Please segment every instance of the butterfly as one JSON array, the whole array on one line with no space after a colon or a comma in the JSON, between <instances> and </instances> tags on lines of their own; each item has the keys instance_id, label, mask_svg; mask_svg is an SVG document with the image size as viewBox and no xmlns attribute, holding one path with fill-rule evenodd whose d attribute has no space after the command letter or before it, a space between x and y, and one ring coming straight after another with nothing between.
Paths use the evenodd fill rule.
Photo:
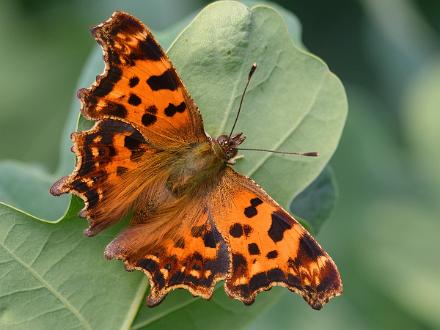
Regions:
<instances>
[{"instance_id":1,"label":"butterfly","mask_svg":"<svg viewBox=\"0 0 440 330\"><path fill-rule=\"evenodd\" d=\"M331 298L342 293L341 278L334 262L315 240L298 222L251 179L236 172L232 167L240 144L246 139L242 133L210 137L204 130L201 114L170 61L147 27L135 17L122 12L115 12L108 20L92 29L92 34L103 48L105 69L92 86L78 90L82 116L96 122L90 130L72 133L73 149L77 159L73 173L55 182L49 191L54 195L71 193L83 199L85 204L79 215L88 219L89 225L84 234L93 237L131 212L131 223L109 243L104 253L107 258L122 260L127 270L139 270L145 273L151 283L147 301L148 306L154 306L161 302L170 291L176 288L188 289L195 297L211 298L217 281L224 280L224 289L229 296L248 304L253 303L258 293L274 286L282 286L301 295L313 309L319 309ZM248 81L255 70L253 65Z\"/></svg>"}]
</instances>

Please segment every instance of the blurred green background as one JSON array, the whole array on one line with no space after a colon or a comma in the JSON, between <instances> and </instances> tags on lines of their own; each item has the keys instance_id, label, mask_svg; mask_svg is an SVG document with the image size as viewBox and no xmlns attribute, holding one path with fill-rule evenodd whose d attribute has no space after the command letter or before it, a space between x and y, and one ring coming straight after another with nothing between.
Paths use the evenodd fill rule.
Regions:
<instances>
[{"instance_id":1,"label":"blurred green background","mask_svg":"<svg viewBox=\"0 0 440 330\"><path fill-rule=\"evenodd\" d=\"M349 113L347 124L339 147L331 162L337 178L340 196L333 216L322 228L319 239L338 264L344 280L345 293L318 312L310 310L304 302L289 295L261 315L250 325L249 329L390 329L440 329L440 175L438 171L440 163L440 1L417 0L312 1L280 0L275 1L298 16L303 28L303 43L310 51L322 58L344 83L348 93ZM147 24L157 31L171 26L210 2L198 0L111 1L1 0L0 8L0 160L15 159L38 164L54 172L58 162L59 140L76 87L76 82L82 67L95 44L88 31L89 27L105 19L116 9L125 9L136 14L136 9L147 4L151 10Z\"/></svg>"}]
</instances>

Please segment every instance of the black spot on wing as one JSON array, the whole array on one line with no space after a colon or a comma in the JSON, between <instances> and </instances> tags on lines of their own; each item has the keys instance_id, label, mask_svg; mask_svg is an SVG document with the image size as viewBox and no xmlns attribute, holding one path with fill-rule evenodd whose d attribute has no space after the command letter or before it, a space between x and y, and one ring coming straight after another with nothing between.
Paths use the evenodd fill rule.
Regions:
<instances>
[{"instance_id":1,"label":"black spot on wing","mask_svg":"<svg viewBox=\"0 0 440 330\"><path fill-rule=\"evenodd\" d=\"M249 218L254 217L258 213L256 208L253 206L249 206L251 207L246 207L244 211L245 216Z\"/></svg>"},{"instance_id":2,"label":"black spot on wing","mask_svg":"<svg viewBox=\"0 0 440 330\"><path fill-rule=\"evenodd\" d=\"M140 98L141 97L139 97L135 94L130 94L128 101L129 104L134 106L138 106L142 102Z\"/></svg>"},{"instance_id":3,"label":"black spot on wing","mask_svg":"<svg viewBox=\"0 0 440 330\"><path fill-rule=\"evenodd\" d=\"M262 272L258 273L253 276L252 277L249 282L249 287L251 291L254 291L264 287L266 287L268 286L270 282L267 276L266 272Z\"/></svg>"},{"instance_id":4,"label":"black spot on wing","mask_svg":"<svg viewBox=\"0 0 440 330\"><path fill-rule=\"evenodd\" d=\"M164 90L162 89L174 91L178 88L178 79L175 73L172 69L169 69L160 75L156 76L152 76L147 79L147 83L153 91Z\"/></svg>"},{"instance_id":5,"label":"black spot on wing","mask_svg":"<svg viewBox=\"0 0 440 330\"><path fill-rule=\"evenodd\" d=\"M154 41L153 37L149 34L146 39L139 42L138 48L138 52L136 52L137 58L135 59L142 59L156 61L161 60L161 59L164 55L157 43Z\"/></svg>"},{"instance_id":6,"label":"black spot on wing","mask_svg":"<svg viewBox=\"0 0 440 330\"><path fill-rule=\"evenodd\" d=\"M278 268L275 268L268 271L267 272L267 276L271 283L272 282L281 282L285 280L285 276L282 270Z\"/></svg>"},{"instance_id":7,"label":"black spot on wing","mask_svg":"<svg viewBox=\"0 0 440 330\"><path fill-rule=\"evenodd\" d=\"M278 252L275 250L271 250L273 251L268 252L266 256L269 259L273 259L277 257L278 256Z\"/></svg>"},{"instance_id":8,"label":"black spot on wing","mask_svg":"<svg viewBox=\"0 0 440 330\"><path fill-rule=\"evenodd\" d=\"M154 282L157 286L160 289L164 287L166 282L165 283L165 279L163 275L160 271L159 264L153 260L148 258L146 259L141 259L137 264L138 267L141 267L149 272L152 276Z\"/></svg>"},{"instance_id":9,"label":"black spot on wing","mask_svg":"<svg viewBox=\"0 0 440 330\"><path fill-rule=\"evenodd\" d=\"M133 88L134 87L137 85L138 85L139 81L140 81L138 77L136 76L135 76L129 79L129 87Z\"/></svg>"},{"instance_id":10,"label":"black spot on wing","mask_svg":"<svg viewBox=\"0 0 440 330\"><path fill-rule=\"evenodd\" d=\"M125 136L124 141L124 146L131 151L131 155L129 159L134 160L140 159L138 158L143 155L145 151L145 149L143 146L146 142L142 135L136 130L133 130L131 135L127 136Z\"/></svg>"},{"instance_id":11,"label":"black spot on wing","mask_svg":"<svg viewBox=\"0 0 440 330\"><path fill-rule=\"evenodd\" d=\"M115 102L109 101L108 101L106 105L101 109L101 113L104 114L121 118L125 118L127 115L127 111L125 107L121 104Z\"/></svg>"},{"instance_id":12,"label":"black spot on wing","mask_svg":"<svg viewBox=\"0 0 440 330\"><path fill-rule=\"evenodd\" d=\"M258 213L257 206L263 203L263 202L260 198L256 197L251 199L250 200L250 206L246 207L244 211L244 213L247 218L251 218L257 215Z\"/></svg>"},{"instance_id":13,"label":"black spot on wing","mask_svg":"<svg viewBox=\"0 0 440 330\"><path fill-rule=\"evenodd\" d=\"M290 223L290 217L286 214L280 210L278 210L273 212L271 216L272 220L271 226L270 227L268 231L269 237L275 242L281 241L283 239L284 231L285 231L292 228L292 225Z\"/></svg>"},{"instance_id":14,"label":"black spot on wing","mask_svg":"<svg viewBox=\"0 0 440 330\"><path fill-rule=\"evenodd\" d=\"M203 238L204 244L206 247L215 248L216 246L216 240L212 231L208 231L204 233Z\"/></svg>"},{"instance_id":15,"label":"black spot on wing","mask_svg":"<svg viewBox=\"0 0 440 330\"><path fill-rule=\"evenodd\" d=\"M98 85L94 90L93 92L94 96L98 97L102 97L108 95L113 89L115 84L121 79L122 75L122 71L119 67L115 66L113 66L109 68L109 69L106 76L101 79Z\"/></svg>"},{"instance_id":16,"label":"black spot on wing","mask_svg":"<svg viewBox=\"0 0 440 330\"><path fill-rule=\"evenodd\" d=\"M80 176L84 176L88 174L93 172L95 170L95 166L94 157L90 149L90 144L86 144L83 149L84 155L83 153L83 158L80 169L79 168L78 175Z\"/></svg>"},{"instance_id":17,"label":"black spot on wing","mask_svg":"<svg viewBox=\"0 0 440 330\"><path fill-rule=\"evenodd\" d=\"M157 121L157 117L155 115L148 113L147 113L143 115L141 121L142 119L142 124L145 126L149 126L153 124Z\"/></svg>"},{"instance_id":18,"label":"black spot on wing","mask_svg":"<svg viewBox=\"0 0 440 330\"><path fill-rule=\"evenodd\" d=\"M128 136L125 136L124 141L124 146L131 151L135 151L139 149L142 142L137 139L132 135Z\"/></svg>"},{"instance_id":19,"label":"black spot on wing","mask_svg":"<svg viewBox=\"0 0 440 330\"><path fill-rule=\"evenodd\" d=\"M79 192L83 193L89 189L86 183L78 180L73 182L72 183L72 188Z\"/></svg>"},{"instance_id":20,"label":"black spot on wing","mask_svg":"<svg viewBox=\"0 0 440 330\"><path fill-rule=\"evenodd\" d=\"M234 287L234 289L240 292L241 296L248 297L254 292L262 288L267 289L270 284L274 282L287 282L286 276L281 269L277 268L273 268L265 272L260 272L252 276L249 281L248 285L243 284ZM245 304L249 304L253 302L251 301L249 302L245 302Z\"/></svg>"},{"instance_id":21,"label":"black spot on wing","mask_svg":"<svg viewBox=\"0 0 440 330\"><path fill-rule=\"evenodd\" d=\"M246 274L247 270L247 262L243 255L239 253L233 253L232 256L232 260L233 276L236 277L240 277Z\"/></svg>"},{"instance_id":22,"label":"black spot on wing","mask_svg":"<svg viewBox=\"0 0 440 330\"><path fill-rule=\"evenodd\" d=\"M99 200L99 195L96 190L91 189L87 191L86 190L85 195L87 199L89 208L92 208L96 206Z\"/></svg>"},{"instance_id":23,"label":"black spot on wing","mask_svg":"<svg viewBox=\"0 0 440 330\"><path fill-rule=\"evenodd\" d=\"M243 234L243 229L242 225L238 223L234 223L230 228L229 232L232 237L238 238L242 236Z\"/></svg>"},{"instance_id":24,"label":"black spot on wing","mask_svg":"<svg viewBox=\"0 0 440 330\"><path fill-rule=\"evenodd\" d=\"M287 281L286 282L289 286L297 288L301 290L302 289L301 280L298 276L294 275L293 275L289 273L287 277Z\"/></svg>"},{"instance_id":25,"label":"black spot on wing","mask_svg":"<svg viewBox=\"0 0 440 330\"><path fill-rule=\"evenodd\" d=\"M157 121L156 112L157 114L157 108L153 105L146 109L146 111L142 117L141 121L144 126L149 126L153 124Z\"/></svg>"},{"instance_id":26,"label":"black spot on wing","mask_svg":"<svg viewBox=\"0 0 440 330\"><path fill-rule=\"evenodd\" d=\"M254 206L255 207L263 203L263 202L260 198L256 197L257 198L253 198L250 200L251 206Z\"/></svg>"},{"instance_id":27,"label":"black spot on wing","mask_svg":"<svg viewBox=\"0 0 440 330\"><path fill-rule=\"evenodd\" d=\"M185 273L181 271L177 271L173 273L168 282L169 285L175 285L183 283L185 278Z\"/></svg>"},{"instance_id":28,"label":"black spot on wing","mask_svg":"<svg viewBox=\"0 0 440 330\"><path fill-rule=\"evenodd\" d=\"M174 116L176 112L182 113L185 111L186 107L186 106L185 102L182 102L178 105L177 106L171 103L166 107L164 111L166 116L170 117Z\"/></svg>"},{"instance_id":29,"label":"black spot on wing","mask_svg":"<svg viewBox=\"0 0 440 330\"><path fill-rule=\"evenodd\" d=\"M259 255L260 253L260 251L258 245L255 243L251 243L249 244L248 245L248 250L250 255Z\"/></svg>"},{"instance_id":30,"label":"black spot on wing","mask_svg":"<svg viewBox=\"0 0 440 330\"><path fill-rule=\"evenodd\" d=\"M313 238L308 234L305 233L301 236L298 251L298 257L301 258L307 258L307 259L315 261L319 256L323 256L324 254L323 250L319 247Z\"/></svg>"},{"instance_id":31,"label":"black spot on wing","mask_svg":"<svg viewBox=\"0 0 440 330\"><path fill-rule=\"evenodd\" d=\"M250 237L249 236L253 229L252 228L252 227L246 224L244 224L243 227L243 231L246 237Z\"/></svg>"}]
</instances>

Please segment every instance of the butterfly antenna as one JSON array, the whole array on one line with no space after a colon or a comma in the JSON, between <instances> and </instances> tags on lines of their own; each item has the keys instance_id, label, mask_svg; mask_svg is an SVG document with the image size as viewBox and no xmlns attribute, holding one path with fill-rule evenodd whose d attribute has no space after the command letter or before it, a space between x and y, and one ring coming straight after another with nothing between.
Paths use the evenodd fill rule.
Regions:
<instances>
[{"instance_id":1,"label":"butterfly antenna","mask_svg":"<svg viewBox=\"0 0 440 330\"><path fill-rule=\"evenodd\" d=\"M235 120L228 138L229 141L231 137L234 130L239 117L243 102L245 94L251 79L257 67L257 65L258 64L254 63L251 68L249 73L246 85L242 94L238 110Z\"/></svg>"},{"instance_id":2,"label":"butterfly antenna","mask_svg":"<svg viewBox=\"0 0 440 330\"><path fill-rule=\"evenodd\" d=\"M259 151L281 154L292 155L296 155L312 157L318 157L320 153L316 152L304 152L306 153L291 152L279 151L266 149L252 148L237 148L237 150Z\"/></svg>"}]
</instances>

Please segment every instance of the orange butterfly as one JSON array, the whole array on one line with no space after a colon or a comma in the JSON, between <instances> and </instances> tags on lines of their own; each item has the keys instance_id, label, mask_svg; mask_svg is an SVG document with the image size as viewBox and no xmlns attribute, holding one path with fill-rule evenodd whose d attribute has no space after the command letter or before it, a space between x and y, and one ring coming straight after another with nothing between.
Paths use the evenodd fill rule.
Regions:
<instances>
[{"instance_id":1,"label":"orange butterfly","mask_svg":"<svg viewBox=\"0 0 440 330\"><path fill-rule=\"evenodd\" d=\"M149 277L151 288L147 301L150 307L161 302L168 292L176 288L185 288L195 295L210 299L217 281L225 279L225 290L228 295L250 305L258 292L280 285L300 294L314 309L319 309L331 298L342 293L342 285L339 273L333 261L305 229L273 200L252 180L234 171L231 166L244 137L241 133L211 138L204 131L201 115L171 63L148 29L137 19L125 13L115 12L110 19L94 28L91 32L103 48L106 70L91 87L77 92L82 104L81 112L83 116L96 122L91 130L72 133L73 149L77 157L76 167L71 175L62 178L53 185L50 191L54 196L70 192L84 199L86 205L79 214L89 220L89 227L84 233L91 237L117 221L133 209L131 224L106 247L105 254L106 258L123 260L127 270L139 269Z\"/></svg>"}]
</instances>

